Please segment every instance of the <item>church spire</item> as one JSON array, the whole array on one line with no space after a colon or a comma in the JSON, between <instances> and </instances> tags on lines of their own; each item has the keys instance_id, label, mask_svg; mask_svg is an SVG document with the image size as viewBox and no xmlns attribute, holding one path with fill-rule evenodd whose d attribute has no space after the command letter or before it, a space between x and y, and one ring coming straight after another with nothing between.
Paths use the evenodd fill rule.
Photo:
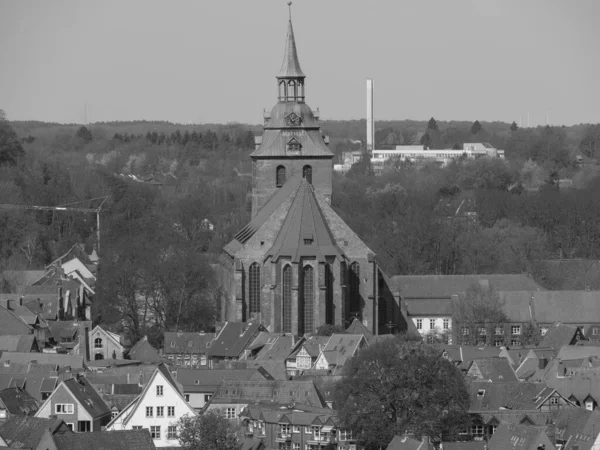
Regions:
<instances>
[{"instance_id":1,"label":"church spire","mask_svg":"<svg viewBox=\"0 0 600 450\"><path fill-rule=\"evenodd\" d=\"M279 102L304 102L304 80L305 76L300 67L296 46L291 18L291 0L288 4L290 11L290 15L283 61L281 68L277 76L279 91Z\"/></svg>"}]
</instances>

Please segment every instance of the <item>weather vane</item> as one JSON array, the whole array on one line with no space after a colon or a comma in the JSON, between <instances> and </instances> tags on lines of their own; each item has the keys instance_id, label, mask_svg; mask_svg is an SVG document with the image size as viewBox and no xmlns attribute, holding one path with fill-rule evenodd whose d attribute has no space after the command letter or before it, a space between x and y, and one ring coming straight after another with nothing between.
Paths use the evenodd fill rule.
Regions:
<instances>
[{"instance_id":1,"label":"weather vane","mask_svg":"<svg viewBox=\"0 0 600 450\"><path fill-rule=\"evenodd\" d=\"M287 4L289 8L289 19L291 22L291 9L292 1L288 1Z\"/></svg>"}]
</instances>

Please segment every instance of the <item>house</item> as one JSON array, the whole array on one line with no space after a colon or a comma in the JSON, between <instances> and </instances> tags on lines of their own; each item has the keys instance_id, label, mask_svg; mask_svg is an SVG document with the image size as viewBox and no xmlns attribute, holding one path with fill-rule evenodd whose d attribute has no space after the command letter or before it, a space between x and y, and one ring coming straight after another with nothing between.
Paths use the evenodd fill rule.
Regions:
<instances>
[{"instance_id":1,"label":"house","mask_svg":"<svg viewBox=\"0 0 600 450\"><path fill-rule=\"evenodd\" d=\"M7 360L0 364L0 390L12 387L20 387L37 400L41 404L54 390L58 383L67 378L71 378L73 373L69 367L62 369L56 364L39 364L35 361L25 362L21 363L17 362L11 362Z\"/></svg>"},{"instance_id":2,"label":"house","mask_svg":"<svg viewBox=\"0 0 600 450\"><path fill-rule=\"evenodd\" d=\"M547 434L544 427L536 427L502 423L497 428L494 434L488 442L487 448L490 450L504 450L508 449L519 450L550 450L555 448Z\"/></svg>"},{"instance_id":3,"label":"house","mask_svg":"<svg viewBox=\"0 0 600 450\"><path fill-rule=\"evenodd\" d=\"M321 370L332 370L341 369L350 358L355 355L360 348L364 348L367 344L365 337L361 335L333 334L319 355L314 365L314 369Z\"/></svg>"},{"instance_id":4,"label":"house","mask_svg":"<svg viewBox=\"0 0 600 450\"><path fill-rule=\"evenodd\" d=\"M147 336L145 336L133 345L127 354L128 358L134 360L139 361L143 363L157 363L161 361L161 357L158 352L149 342Z\"/></svg>"},{"instance_id":5,"label":"house","mask_svg":"<svg viewBox=\"0 0 600 450\"><path fill-rule=\"evenodd\" d=\"M208 367L208 360L207 353L210 346L215 337L215 333L206 333L202 332L198 333L168 332L164 332L164 345L163 354L168 359L170 364L179 366L202 367Z\"/></svg>"},{"instance_id":6,"label":"house","mask_svg":"<svg viewBox=\"0 0 600 450\"><path fill-rule=\"evenodd\" d=\"M0 421L0 441L4 441L9 448L13 448L43 450L57 450L52 439L55 435L72 432L61 419L55 418L48 419L28 416L11 416L5 421Z\"/></svg>"},{"instance_id":7,"label":"house","mask_svg":"<svg viewBox=\"0 0 600 450\"><path fill-rule=\"evenodd\" d=\"M294 336L287 334L276 334L274 333L269 335L267 340L264 344L260 345L260 348L255 347L252 359L259 361L264 360L275 360L284 361L290 354L293 350L297 342L296 338Z\"/></svg>"},{"instance_id":8,"label":"house","mask_svg":"<svg viewBox=\"0 0 600 450\"><path fill-rule=\"evenodd\" d=\"M57 352L68 353L66 352L72 353L73 349L78 343L80 339L88 340L89 336L89 331L93 324L89 321L58 320L60 321L48 321L49 338L48 341L49 345L54 347ZM89 354L82 354L85 360L89 360Z\"/></svg>"},{"instance_id":9,"label":"house","mask_svg":"<svg viewBox=\"0 0 600 450\"><path fill-rule=\"evenodd\" d=\"M19 335L15 336L5 335L0 335L0 352L6 351L17 352L40 352L36 339L34 335Z\"/></svg>"},{"instance_id":10,"label":"house","mask_svg":"<svg viewBox=\"0 0 600 450\"><path fill-rule=\"evenodd\" d=\"M351 432L345 430L340 427L335 412L329 409L307 408L301 405L290 406L282 408L278 405L263 405L251 405L244 409L240 415L240 420L246 434L259 439L264 442L266 448L273 449L281 448L300 449L320 448L329 445L336 449L356 450L356 442Z\"/></svg>"},{"instance_id":11,"label":"house","mask_svg":"<svg viewBox=\"0 0 600 450\"><path fill-rule=\"evenodd\" d=\"M303 371L311 369L314 365L321 352L325 347L330 337L326 336L311 335L298 342L295 348L289 356L285 360L285 364L288 375L295 376L302 374ZM357 322L361 322L356 319L353 323Z\"/></svg>"},{"instance_id":12,"label":"house","mask_svg":"<svg viewBox=\"0 0 600 450\"><path fill-rule=\"evenodd\" d=\"M228 380L221 383L208 403L206 410L222 409L227 419L237 419L242 410L250 404L261 403L277 404L281 405L298 404L320 408L327 408L326 402L312 381L236 381Z\"/></svg>"},{"instance_id":13,"label":"house","mask_svg":"<svg viewBox=\"0 0 600 450\"><path fill-rule=\"evenodd\" d=\"M106 427L107 431L132 430L145 428L149 430L152 439L156 447L170 447L178 445L176 422L184 415L196 416L196 412L186 401L176 382L165 365L161 363L155 369L140 395L114 417Z\"/></svg>"},{"instance_id":14,"label":"house","mask_svg":"<svg viewBox=\"0 0 600 450\"><path fill-rule=\"evenodd\" d=\"M586 410L593 411L597 410L600 403L600 369L596 368L590 370L586 370L566 376L560 377L553 377L549 375L546 379L546 383L557 390L562 396L568 399L574 404Z\"/></svg>"},{"instance_id":15,"label":"house","mask_svg":"<svg viewBox=\"0 0 600 450\"><path fill-rule=\"evenodd\" d=\"M472 380L494 382L517 382L519 381L514 371L509 362L506 358L496 357L490 358L473 359L467 371L466 376Z\"/></svg>"},{"instance_id":16,"label":"house","mask_svg":"<svg viewBox=\"0 0 600 450\"><path fill-rule=\"evenodd\" d=\"M14 387L0 390L0 421L14 415L20 416L21 415L33 416L38 411L38 402L22 388L18 387Z\"/></svg>"},{"instance_id":17,"label":"house","mask_svg":"<svg viewBox=\"0 0 600 450\"><path fill-rule=\"evenodd\" d=\"M577 326L568 325L560 322L556 322L547 328L541 330L543 338L539 345L540 347L551 348L557 350L566 345L575 345L579 342L586 339L581 329Z\"/></svg>"},{"instance_id":18,"label":"house","mask_svg":"<svg viewBox=\"0 0 600 450\"><path fill-rule=\"evenodd\" d=\"M34 334L38 342L42 343L46 343L46 333L43 324L37 315L19 305L19 299L9 298L4 294L0 294L0 335L13 335L11 336Z\"/></svg>"},{"instance_id":19,"label":"house","mask_svg":"<svg viewBox=\"0 0 600 450\"><path fill-rule=\"evenodd\" d=\"M78 374L74 377L63 381L57 387L39 408L36 417L47 418L54 415L63 420L72 431L81 432L99 432L110 420L111 416L111 412L109 408L89 382L83 376Z\"/></svg>"},{"instance_id":20,"label":"house","mask_svg":"<svg viewBox=\"0 0 600 450\"><path fill-rule=\"evenodd\" d=\"M177 368L175 374L176 381L182 386L184 395L186 400L195 410L200 411L209 401L223 380L249 381L274 380L263 368L255 369L215 369L209 370L197 369Z\"/></svg>"},{"instance_id":21,"label":"house","mask_svg":"<svg viewBox=\"0 0 600 450\"><path fill-rule=\"evenodd\" d=\"M216 336L213 341L208 350L208 355L211 365L218 362L230 360L234 361L246 358L250 352L247 347L256 339L260 332L267 331L258 321L250 321L248 322L231 322L217 323L216 328Z\"/></svg>"},{"instance_id":22,"label":"house","mask_svg":"<svg viewBox=\"0 0 600 450\"><path fill-rule=\"evenodd\" d=\"M554 425L555 431L555 440L558 448L562 450L594 450L600 447L600 412L596 411L589 411L584 409L573 407L565 407L559 413Z\"/></svg>"},{"instance_id":23,"label":"house","mask_svg":"<svg viewBox=\"0 0 600 450\"><path fill-rule=\"evenodd\" d=\"M123 359L124 349L121 336L115 333L108 331L98 325L88 332L88 342L87 340L89 360ZM71 354L84 355L79 342L73 348Z\"/></svg>"},{"instance_id":24,"label":"house","mask_svg":"<svg viewBox=\"0 0 600 450\"><path fill-rule=\"evenodd\" d=\"M100 433L66 433L56 434L52 437L56 446L56 450L78 450L82 449L89 450L150 450L156 448L148 430L146 429L139 429L136 430L104 431Z\"/></svg>"}]
</instances>

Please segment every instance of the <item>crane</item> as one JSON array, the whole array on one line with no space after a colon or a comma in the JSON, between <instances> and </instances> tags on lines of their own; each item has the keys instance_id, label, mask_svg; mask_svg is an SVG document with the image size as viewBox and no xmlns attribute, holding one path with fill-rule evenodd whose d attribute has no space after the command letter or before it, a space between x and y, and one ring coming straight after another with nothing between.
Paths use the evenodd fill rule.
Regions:
<instances>
[{"instance_id":1,"label":"crane","mask_svg":"<svg viewBox=\"0 0 600 450\"><path fill-rule=\"evenodd\" d=\"M101 208L108 198L108 196L104 196L87 200L65 204L66 205L54 206L19 205L13 204L0 204L0 209L34 210L43 211L66 211L88 213L96 213L97 231L97 247L100 252L100 216ZM87 208L73 207L72 205L89 202L95 200L102 200L100 204L97 208Z\"/></svg>"}]
</instances>

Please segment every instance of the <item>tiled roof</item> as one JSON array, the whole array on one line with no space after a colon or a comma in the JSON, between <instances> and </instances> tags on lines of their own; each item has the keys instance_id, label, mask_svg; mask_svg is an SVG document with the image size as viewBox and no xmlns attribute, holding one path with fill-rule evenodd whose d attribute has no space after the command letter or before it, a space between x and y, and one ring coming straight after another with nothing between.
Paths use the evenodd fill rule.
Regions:
<instances>
[{"instance_id":1,"label":"tiled roof","mask_svg":"<svg viewBox=\"0 0 600 450\"><path fill-rule=\"evenodd\" d=\"M346 330L346 333L351 334L357 335L361 334L368 340L374 336L371 330L362 323L358 318L354 317L352 321Z\"/></svg>"},{"instance_id":2,"label":"tiled roof","mask_svg":"<svg viewBox=\"0 0 600 450\"><path fill-rule=\"evenodd\" d=\"M0 434L10 447L25 448L37 448L44 433L48 430L54 432L61 428L68 430L63 421L57 418L49 419L40 418L28 416L11 416L4 423L0 422Z\"/></svg>"},{"instance_id":3,"label":"tiled roof","mask_svg":"<svg viewBox=\"0 0 600 450\"><path fill-rule=\"evenodd\" d=\"M600 357L600 347L590 346L575 346L567 345L562 347L561 347L557 354L557 358L562 361L575 360L593 357Z\"/></svg>"},{"instance_id":4,"label":"tiled roof","mask_svg":"<svg viewBox=\"0 0 600 450\"><path fill-rule=\"evenodd\" d=\"M306 338L298 345L293 353L288 356L294 358L303 347L311 357L316 358L319 356L320 352L326 345L329 340L330 336L325 336L311 335ZM351 326L356 322L360 323L360 327L364 327L361 322L355 319L347 330L349 332ZM353 329L357 329L356 325ZM351 333L354 334L360 334L358 333Z\"/></svg>"},{"instance_id":5,"label":"tiled roof","mask_svg":"<svg viewBox=\"0 0 600 450\"><path fill-rule=\"evenodd\" d=\"M548 410L544 411L538 410L519 410L515 411L511 410L501 410L492 412L479 414L484 424L492 424L502 422L514 424L521 424L524 420L528 420L536 426L542 426L552 424L557 416L557 410Z\"/></svg>"},{"instance_id":6,"label":"tiled roof","mask_svg":"<svg viewBox=\"0 0 600 450\"><path fill-rule=\"evenodd\" d=\"M540 344L540 346L553 348L554 349L559 349L563 346L570 345L573 340L578 329L578 327L560 323L556 323L549 327Z\"/></svg>"},{"instance_id":7,"label":"tiled roof","mask_svg":"<svg viewBox=\"0 0 600 450\"><path fill-rule=\"evenodd\" d=\"M283 223L272 246L265 255L275 261L282 257L290 257L292 261L297 262L303 257L316 257L319 262L326 262L326 256L334 256L343 260L347 258L337 244L315 196L314 188L306 179L302 179L299 187L296 191ZM306 244L306 239L310 239L310 244Z\"/></svg>"},{"instance_id":8,"label":"tiled roof","mask_svg":"<svg viewBox=\"0 0 600 450\"><path fill-rule=\"evenodd\" d=\"M285 362L281 360L259 360L261 361L248 360L245 365L248 368L262 369L271 377L276 380L287 380L288 378Z\"/></svg>"},{"instance_id":9,"label":"tiled roof","mask_svg":"<svg viewBox=\"0 0 600 450\"><path fill-rule=\"evenodd\" d=\"M395 436L392 440L388 445L386 450L432 450L434 447L425 440L419 440L409 436ZM443 443L444 449L446 448L446 443Z\"/></svg>"},{"instance_id":10,"label":"tiled roof","mask_svg":"<svg viewBox=\"0 0 600 450\"><path fill-rule=\"evenodd\" d=\"M78 450L82 449L91 450L147 450L156 448L148 429L142 429L138 430L103 431L98 433L62 433L54 435L54 441L57 446L57 450Z\"/></svg>"},{"instance_id":11,"label":"tiled roof","mask_svg":"<svg viewBox=\"0 0 600 450\"><path fill-rule=\"evenodd\" d=\"M92 321L49 321L48 325L51 336L57 343L61 343L61 337L70 337L75 339L80 329L87 327L90 332L92 329Z\"/></svg>"},{"instance_id":12,"label":"tiled roof","mask_svg":"<svg viewBox=\"0 0 600 450\"><path fill-rule=\"evenodd\" d=\"M193 354L199 354L206 353L211 343L215 337L215 333L204 333L182 332L164 332L164 354L178 354L182 353Z\"/></svg>"},{"instance_id":13,"label":"tiled roof","mask_svg":"<svg viewBox=\"0 0 600 450\"><path fill-rule=\"evenodd\" d=\"M38 401L30 395L24 390L18 387L8 388L9 389L0 390L0 402L3 403L6 408L11 415L34 415L38 408Z\"/></svg>"},{"instance_id":14,"label":"tiled roof","mask_svg":"<svg viewBox=\"0 0 600 450\"><path fill-rule=\"evenodd\" d=\"M574 398L582 405L586 398L590 395L596 402L600 403L600 371L596 370L590 370L570 376L560 377L548 377L545 382L555 389L565 398Z\"/></svg>"},{"instance_id":15,"label":"tiled roof","mask_svg":"<svg viewBox=\"0 0 600 450\"><path fill-rule=\"evenodd\" d=\"M403 300L407 308L407 312L409 316L452 316L452 300L445 298L432 298L412 299Z\"/></svg>"},{"instance_id":16,"label":"tiled roof","mask_svg":"<svg viewBox=\"0 0 600 450\"><path fill-rule=\"evenodd\" d=\"M235 403L253 403L262 401L275 402L282 404L297 403L324 408L327 406L313 382L307 381L223 381L215 393L211 400L211 404Z\"/></svg>"},{"instance_id":17,"label":"tiled roof","mask_svg":"<svg viewBox=\"0 0 600 450\"><path fill-rule=\"evenodd\" d=\"M543 428L539 428L521 425L501 423L498 427L489 441L487 446L489 450L505 450L508 448L515 450L535 450L538 444L551 444L547 437Z\"/></svg>"},{"instance_id":18,"label":"tiled roof","mask_svg":"<svg viewBox=\"0 0 600 450\"><path fill-rule=\"evenodd\" d=\"M571 407L562 407L559 412L555 424L555 438L568 442L568 446L562 448L566 450L571 450L577 446L581 450L590 449L597 437L600 429L600 411L590 411L583 408Z\"/></svg>"},{"instance_id":19,"label":"tiled roof","mask_svg":"<svg viewBox=\"0 0 600 450\"><path fill-rule=\"evenodd\" d=\"M329 364L334 364L339 367L344 366L348 359L352 357L364 339L364 335L336 334L332 334L323 351Z\"/></svg>"},{"instance_id":20,"label":"tiled roof","mask_svg":"<svg viewBox=\"0 0 600 450\"><path fill-rule=\"evenodd\" d=\"M208 350L208 354L212 357L234 357L238 358L252 341L258 332L265 329L258 321L251 322L225 322Z\"/></svg>"},{"instance_id":21,"label":"tiled roof","mask_svg":"<svg viewBox=\"0 0 600 450\"><path fill-rule=\"evenodd\" d=\"M450 360L458 364L460 368L466 370L474 359L483 358L498 357L502 351L499 347L491 346L477 347L479 346L460 346L441 344L437 344L436 348L446 353Z\"/></svg>"},{"instance_id":22,"label":"tiled roof","mask_svg":"<svg viewBox=\"0 0 600 450\"><path fill-rule=\"evenodd\" d=\"M4 352L0 357L0 363L8 362L12 363L26 363L35 361L39 364L54 364L60 367L64 367L69 366L73 369L82 369L84 365L83 357L71 355L51 353L32 353L10 352Z\"/></svg>"},{"instance_id":23,"label":"tiled roof","mask_svg":"<svg viewBox=\"0 0 600 450\"><path fill-rule=\"evenodd\" d=\"M5 308L0 305L0 333L10 335L25 335L29 334L33 331L31 326L27 324L16 315L12 312Z\"/></svg>"},{"instance_id":24,"label":"tiled roof","mask_svg":"<svg viewBox=\"0 0 600 450\"><path fill-rule=\"evenodd\" d=\"M87 380L83 376L79 376L76 378L72 378L64 381L63 384L73 395L91 417L95 419L110 413L110 410L100 396Z\"/></svg>"},{"instance_id":25,"label":"tiled roof","mask_svg":"<svg viewBox=\"0 0 600 450\"><path fill-rule=\"evenodd\" d=\"M559 260L544 260L534 262L534 272L537 279L548 288L554 290L596 290L600 289L600 261L596 260L580 259L572 259L566 260L563 259Z\"/></svg>"},{"instance_id":26,"label":"tiled roof","mask_svg":"<svg viewBox=\"0 0 600 450\"><path fill-rule=\"evenodd\" d=\"M471 395L470 412L486 412L497 411L502 408L516 410L536 410L543 402L555 389L547 387L545 383L514 382L508 383L470 382L469 387Z\"/></svg>"},{"instance_id":27,"label":"tiled roof","mask_svg":"<svg viewBox=\"0 0 600 450\"><path fill-rule=\"evenodd\" d=\"M562 322L568 324L600 323L600 291L544 291L544 292L534 292L532 303L535 318L538 323L549 323Z\"/></svg>"},{"instance_id":28,"label":"tiled roof","mask_svg":"<svg viewBox=\"0 0 600 450\"><path fill-rule=\"evenodd\" d=\"M466 441L464 442L443 442L443 449L446 450L487 450L487 445L485 441Z\"/></svg>"},{"instance_id":29,"label":"tiled roof","mask_svg":"<svg viewBox=\"0 0 600 450\"><path fill-rule=\"evenodd\" d=\"M155 348L148 342L147 336L145 336L132 346L128 353L128 357L132 359L144 362L159 362L161 359L159 354Z\"/></svg>"},{"instance_id":30,"label":"tiled roof","mask_svg":"<svg viewBox=\"0 0 600 450\"><path fill-rule=\"evenodd\" d=\"M121 411L138 397L140 395L128 394L102 394L101 396L103 400L111 410L114 408L118 411Z\"/></svg>"},{"instance_id":31,"label":"tiled roof","mask_svg":"<svg viewBox=\"0 0 600 450\"><path fill-rule=\"evenodd\" d=\"M470 377L477 377L475 379L482 381L497 382L517 382L518 380L513 369L506 358L494 357L488 358L474 359L469 370Z\"/></svg>"},{"instance_id":32,"label":"tiled roof","mask_svg":"<svg viewBox=\"0 0 600 450\"><path fill-rule=\"evenodd\" d=\"M78 243L76 243L64 254L60 256L56 259L46 266L46 270L52 266L60 265L64 262L74 258L77 258L85 264L91 264L92 262L90 259L90 257L85 250L85 245Z\"/></svg>"},{"instance_id":33,"label":"tiled roof","mask_svg":"<svg viewBox=\"0 0 600 450\"><path fill-rule=\"evenodd\" d=\"M425 275L397 276L391 277L403 298L450 298L454 295L466 292L473 285L477 285L481 283L487 284L497 291L524 291L543 290L543 288L526 275L504 274L488 274L484 275Z\"/></svg>"},{"instance_id":34,"label":"tiled roof","mask_svg":"<svg viewBox=\"0 0 600 450\"><path fill-rule=\"evenodd\" d=\"M39 279L45 274L45 270L8 270L3 272L3 276L8 280L15 285L28 285L32 284Z\"/></svg>"},{"instance_id":35,"label":"tiled roof","mask_svg":"<svg viewBox=\"0 0 600 450\"><path fill-rule=\"evenodd\" d=\"M274 335L272 341L268 341L257 354L254 358L256 360L284 360L289 356L293 349L293 344L295 344L295 338L290 335Z\"/></svg>"},{"instance_id":36,"label":"tiled roof","mask_svg":"<svg viewBox=\"0 0 600 450\"><path fill-rule=\"evenodd\" d=\"M0 351L31 352L35 339L35 335L23 335L11 336L5 335L0 337Z\"/></svg>"},{"instance_id":37,"label":"tiled roof","mask_svg":"<svg viewBox=\"0 0 600 450\"><path fill-rule=\"evenodd\" d=\"M262 144L250 155L252 158L297 157L308 157L325 158L331 160L334 156L325 143L322 135L320 129L304 127L300 127L294 130L273 128L265 128L262 138ZM301 148L299 152L295 151L293 155L287 150L288 144L293 137L300 144ZM287 107L278 105L273 108L272 113L273 120L280 115L279 110Z\"/></svg>"},{"instance_id":38,"label":"tiled roof","mask_svg":"<svg viewBox=\"0 0 600 450\"><path fill-rule=\"evenodd\" d=\"M298 77L304 77L304 74L301 69L299 63L295 41L291 19L288 21L288 27L283 62L277 78Z\"/></svg>"},{"instance_id":39,"label":"tiled roof","mask_svg":"<svg viewBox=\"0 0 600 450\"><path fill-rule=\"evenodd\" d=\"M58 317L59 303L60 299L57 293L52 294L28 294L22 295L23 301L23 305L32 312L39 315L47 320L56 320Z\"/></svg>"},{"instance_id":40,"label":"tiled roof","mask_svg":"<svg viewBox=\"0 0 600 450\"><path fill-rule=\"evenodd\" d=\"M202 369L197 369L177 368L176 379L183 387L185 392L192 392L196 390L203 392L210 390L215 391L224 380L247 381L252 380L258 381L267 379L264 374L256 369L214 369L210 370Z\"/></svg>"}]
</instances>

